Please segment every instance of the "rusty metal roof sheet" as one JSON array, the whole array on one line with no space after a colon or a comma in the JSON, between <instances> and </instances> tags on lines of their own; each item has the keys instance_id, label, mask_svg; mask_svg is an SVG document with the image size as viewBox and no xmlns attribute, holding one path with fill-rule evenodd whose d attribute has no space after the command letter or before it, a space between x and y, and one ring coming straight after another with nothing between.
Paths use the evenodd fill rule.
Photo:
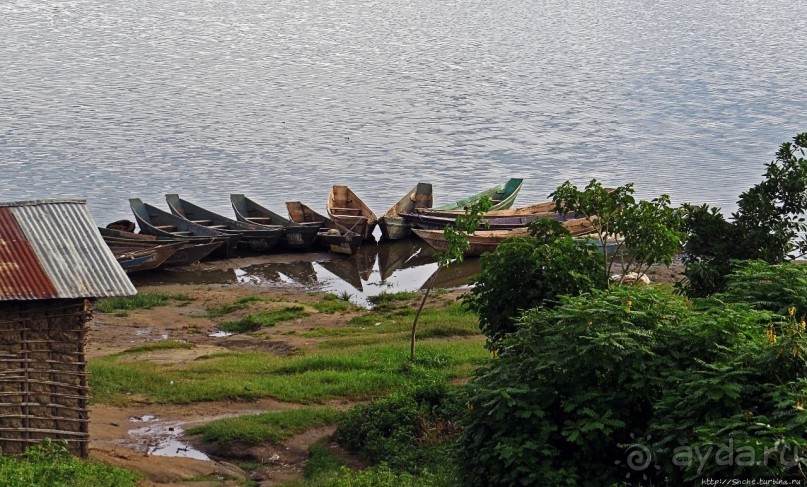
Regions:
<instances>
[{"instance_id":1,"label":"rusty metal roof sheet","mask_svg":"<svg viewBox=\"0 0 807 487\"><path fill-rule=\"evenodd\" d=\"M136 294L136 290L97 231L97 226L87 210L84 200L40 200L22 202L0 203L0 300L72 299L77 298L122 296Z\"/></svg>"}]
</instances>

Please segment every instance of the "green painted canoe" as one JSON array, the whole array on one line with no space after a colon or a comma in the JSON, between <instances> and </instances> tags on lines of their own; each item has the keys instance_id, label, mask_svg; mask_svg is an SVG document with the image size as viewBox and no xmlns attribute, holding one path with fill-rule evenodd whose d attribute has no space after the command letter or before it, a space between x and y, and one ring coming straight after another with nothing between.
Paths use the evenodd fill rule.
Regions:
<instances>
[{"instance_id":1,"label":"green painted canoe","mask_svg":"<svg viewBox=\"0 0 807 487\"><path fill-rule=\"evenodd\" d=\"M494 204L490 210L496 210L507 209L512 206L523 183L523 179L517 178L512 178L505 183L493 187L481 192L446 205L434 207L433 210L444 211L461 210L477 202L484 196L486 196L493 200Z\"/></svg>"}]
</instances>

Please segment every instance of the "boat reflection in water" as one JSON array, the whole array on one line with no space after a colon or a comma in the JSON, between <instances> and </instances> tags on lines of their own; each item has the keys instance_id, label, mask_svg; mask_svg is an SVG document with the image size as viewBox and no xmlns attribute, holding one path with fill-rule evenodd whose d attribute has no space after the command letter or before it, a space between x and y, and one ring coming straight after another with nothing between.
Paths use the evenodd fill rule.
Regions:
<instances>
[{"instance_id":1,"label":"boat reflection in water","mask_svg":"<svg viewBox=\"0 0 807 487\"><path fill-rule=\"evenodd\" d=\"M368 297L386 292L415 291L425 287L437 268L433 250L424 242L415 238L395 241L386 241L376 244L368 242L361 246L356 254L348 256L325 253L263 255L247 258L196 264L190 267L156 271L131 277L136 285L161 284L241 284L265 287L289 287L303 290L331 292L340 295L344 293L351 295L351 301L361 305L368 305ZM467 259L461 263L440 271L435 282L435 288L451 288L464 286L479 269L479 259ZM222 264L233 264L228 268L222 268Z\"/></svg>"}]
</instances>

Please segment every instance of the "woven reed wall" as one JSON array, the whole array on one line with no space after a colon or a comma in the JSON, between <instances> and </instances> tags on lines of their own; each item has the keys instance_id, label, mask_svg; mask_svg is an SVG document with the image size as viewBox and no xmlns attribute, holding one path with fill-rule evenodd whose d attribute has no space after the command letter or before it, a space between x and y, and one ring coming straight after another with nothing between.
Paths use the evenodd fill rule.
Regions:
<instances>
[{"instance_id":1,"label":"woven reed wall","mask_svg":"<svg viewBox=\"0 0 807 487\"><path fill-rule=\"evenodd\" d=\"M86 362L84 352L86 323L91 316L92 302L88 300L49 300L45 301L26 301L0 302L0 454L19 454L28 446L47 438L66 440L71 452L86 459L88 449L88 395Z\"/></svg>"}]
</instances>

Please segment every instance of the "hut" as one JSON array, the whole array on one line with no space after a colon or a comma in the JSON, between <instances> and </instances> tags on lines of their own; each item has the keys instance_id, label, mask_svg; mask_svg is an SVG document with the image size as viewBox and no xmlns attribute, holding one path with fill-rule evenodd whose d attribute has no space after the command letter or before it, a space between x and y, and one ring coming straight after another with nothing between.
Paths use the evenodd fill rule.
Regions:
<instances>
[{"instance_id":1,"label":"hut","mask_svg":"<svg viewBox=\"0 0 807 487\"><path fill-rule=\"evenodd\" d=\"M22 202L0 203L0 454L19 454L28 446L48 438L66 441L70 452L86 458L88 449L88 394L86 362L84 351L86 328L96 298L137 294L135 289L100 236L83 200L42 200Z\"/></svg>"}]
</instances>

